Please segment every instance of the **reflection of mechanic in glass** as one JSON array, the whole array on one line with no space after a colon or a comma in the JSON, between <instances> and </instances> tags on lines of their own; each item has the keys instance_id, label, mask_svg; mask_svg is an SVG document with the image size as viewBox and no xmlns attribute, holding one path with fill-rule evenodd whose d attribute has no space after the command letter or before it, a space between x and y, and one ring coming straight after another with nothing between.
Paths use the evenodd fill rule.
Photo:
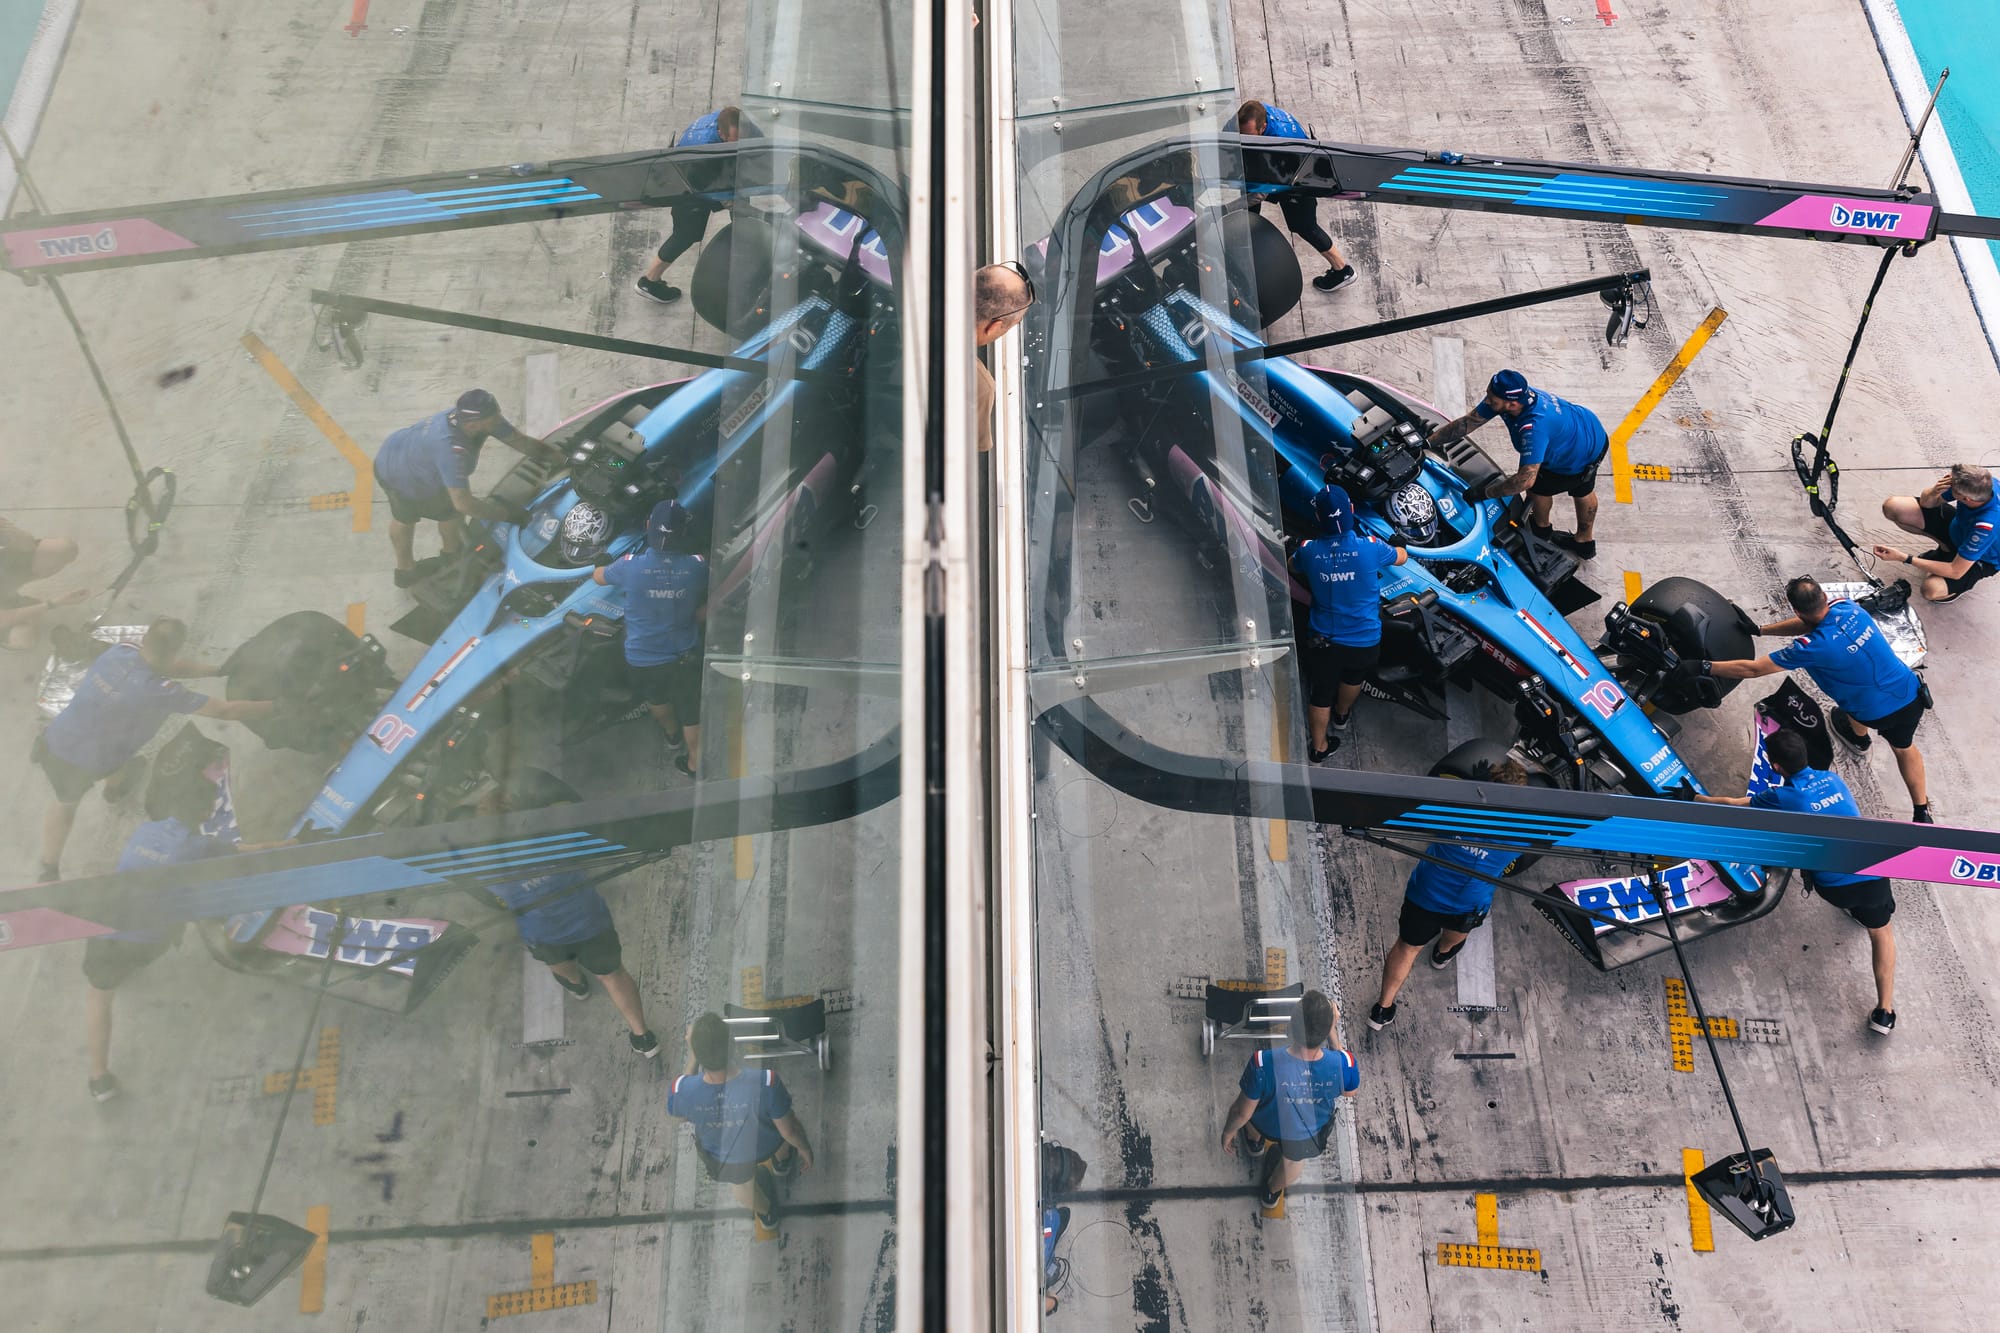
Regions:
<instances>
[{"instance_id":1,"label":"reflection of mechanic in glass","mask_svg":"<svg viewBox=\"0 0 2000 1333\"><path fill-rule=\"evenodd\" d=\"M1381 632L1377 570L1406 562L1407 551L1356 530L1351 499L1343 488L1329 484L1314 497L1313 508L1322 536L1301 543L1290 562L1307 586L1312 599L1303 656L1309 694L1310 761L1321 764L1337 747L1337 738L1330 744L1327 729L1346 730L1351 709L1379 660Z\"/></svg>"},{"instance_id":2,"label":"reflection of mechanic in glass","mask_svg":"<svg viewBox=\"0 0 2000 1333\"><path fill-rule=\"evenodd\" d=\"M1328 1047L1340 1016L1328 997L1317 989L1305 991L1290 1020L1289 1045L1255 1052L1239 1080L1239 1094L1226 1114L1220 1143L1226 1154L1235 1155L1240 1130L1250 1157L1266 1159L1261 1175L1260 1210L1266 1218L1283 1218L1283 1193L1301 1175L1304 1161L1320 1156L1329 1140L1339 1098L1354 1095L1359 1086L1358 1066L1349 1051ZM1280 1151L1269 1152L1274 1142Z\"/></svg>"},{"instance_id":3,"label":"reflection of mechanic in glass","mask_svg":"<svg viewBox=\"0 0 2000 1333\"><path fill-rule=\"evenodd\" d=\"M595 570L592 578L599 584L618 587L625 593L625 650L630 686L668 736L670 746L677 751L676 769L693 778L699 763L701 676L701 624L705 620L709 573L704 557L691 551L693 516L674 499L655 505L647 524L648 547Z\"/></svg>"},{"instance_id":4,"label":"reflection of mechanic in glass","mask_svg":"<svg viewBox=\"0 0 2000 1333\"><path fill-rule=\"evenodd\" d=\"M395 584L405 588L423 576L412 553L416 525L426 518L438 523L443 556L454 556L465 544L461 514L498 521L516 521L520 515L502 503L473 496L468 488L484 442L493 437L531 457L548 451L543 441L519 431L502 416L497 400L485 389L471 389L460 396L454 409L436 414L388 436L376 456L373 476L391 502L389 534L396 561Z\"/></svg>"},{"instance_id":5,"label":"reflection of mechanic in glass","mask_svg":"<svg viewBox=\"0 0 2000 1333\"><path fill-rule=\"evenodd\" d=\"M1430 433L1430 444L1440 447L1465 437L1498 415L1505 423L1522 465L1513 475L1492 484L1486 494L1492 498L1528 492L1533 534L1589 560L1595 556L1594 525L1599 505L1594 493L1599 467L1608 450L1608 437L1600 419L1588 409L1530 386L1519 372L1505 368L1491 377L1486 396L1472 411ZM1576 534L1555 534L1551 520L1553 497L1565 494L1574 498Z\"/></svg>"}]
</instances>

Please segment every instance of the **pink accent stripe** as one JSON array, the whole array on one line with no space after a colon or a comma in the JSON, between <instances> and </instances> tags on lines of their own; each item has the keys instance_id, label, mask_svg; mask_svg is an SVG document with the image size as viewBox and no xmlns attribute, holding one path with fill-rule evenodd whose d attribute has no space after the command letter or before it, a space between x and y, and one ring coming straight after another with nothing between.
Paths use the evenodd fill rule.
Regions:
<instances>
[{"instance_id":1,"label":"pink accent stripe","mask_svg":"<svg viewBox=\"0 0 2000 1333\"><path fill-rule=\"evenodd\" d=\"M1870 866L1859 872L1863 874L1946 884L1984 883L1990 885L2000 885L2000 858L1984 853L1966 853L1943 847L1918 847Z\"/></svg>"},{"instance_id":2,"label":"pink accent stripe","mask_svg":"<svg viewBox=\"0 0 2000 1333\"><path fill-rule=\"evenodd\" d=\"M1617 16L1613 12L1611 8L1611 0L1596 0L1596 10L1604 25L1608 27L1612 25Z\"/></svg>"},{"instance_id":3,"label":"pink accent stripe","mask_svg":"<svg viewBox=\"0 0 2000 1333\"><path fill-rule=\"evenodd\" d=\"M0 951L22 948L86 938L113 933L112 928L77 917L53 908L38 907L0 914Z\"/></svg>"},{"instance_id":4,"label":"pink accent stripe","mask_svg":"<svg viewBox=\"0 0 2000 1333\"><path fill-rule=\"evenodd\" d=\"M194 243L143 218L8 231L5 236L9 266L19 270L93 260L112 254L124 256L150 254L196 248Z\"/></svg>"},{"instance_id":5,"label":"pink accent stripe","mask_svg":"<svg viewBox=\"0 0 2000 1333\"><path fill-rule=\"evenodd\" d=\"M1807 194L1760 220L1756 225L1920 241L1926 237L1934 210L1927 205L1890 203Z\"/></svg>"}]
</instances>

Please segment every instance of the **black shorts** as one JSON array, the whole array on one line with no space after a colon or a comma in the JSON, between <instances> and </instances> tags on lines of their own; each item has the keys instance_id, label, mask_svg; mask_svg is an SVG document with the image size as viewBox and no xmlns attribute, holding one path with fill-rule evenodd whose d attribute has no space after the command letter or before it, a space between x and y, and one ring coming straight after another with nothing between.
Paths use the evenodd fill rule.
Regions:
<instances>
[{"instance_id":1,"label":"black shorts","mask_svg":"<svg viewBox=\"0 0 2000 1333\"><path fill-rule=\"evenodd\" d=\"M95 775L54 755L46 746L44 739L38 735L31 752L31 760L43 769L59 802L68 805L77 804L106 775Z\"/></svg>"},{"instance_id":2,"label":"black shorts","mask_svg":"<svg viewBox=\"0 0 2000 1333\"><path fill-rule=\"evenodd\" d=\"M1414 903L1405 897L1399 916L1399 938L1406 945L1417 948L1429 943L1445 930L1468 934L1480 927L1486 919L1488 913L1478 912L1449 914L1437 912Z\"/></svg>"},{"instance_id":3,"label":"black shorts","mask_svg":"<svg viewBox=\"0 0 2000 1333\"><path fill-rule=\"evenodd\" d=\"M414 500L399 493L384 480L377 468L374 475L376 485L388 499L393 520L405 524L415 524L426 519L442 522L450 521L458 517L458 511L453 506L448 492L441 492Z\"/></svg>"},{"instance_id":4,"label":"black shorts","mask_svg":"<svg viewBox=\"0 0 2000 1333\"><path fill-rule=\"evenodd\" d=\"M1874 878L1856 884L1823 887L1815 885L1815 889L1827 903L1846 912L1866 928L1877 929L1888 925L1895 909L1892 882L1886 878Z\"/></svg>"},{"instance_id":5,"label":"black shorts","mask_svg":"<svg viewBox=\"0 0 2000 1333\"><path fill-rule=\"evenodd\" d=\"M1601 454L1577 472L1556 472L1545 467L1539 470L1529 489L1529 494L1547 497L1566 495L1579 498L1591 495L1596 488L1598 470L1605 456Z\"/></svg>"},{"instance_id":6,"label":"black shorts","mask_svg":"<svg viewBox=\"0 0 2000 1333\"><path fill-rule=\"evenodd\" d=\"M697 648L668 663L645 666L627 664L628 682L636 697L648 705L671 707L678 722L683 726L698 723L700 714L702 657Z\"/></svg>"},{"instance_id":7,"label":"black shorts","mask_svg":"<svg viewBox=\"0 0 2000 1333\"><path fill-rule=\"evenodd\" d=\"M1956 548L1950 536L1950 524L1954 511L1953 507L1941 506L1934 509L1921 509L1924 530L1946 554L1945 559L1957 560ZM1995 565L1983 561L1973 561L1963 576L1945 579L1949 594L1954 596L1964 592L1996 572Z\"/></svg>"},{"instance_id":8,"label":"black shorts","mask_svg":"<svg viewBox=\"0 0 2000 1333\"><path fill-rule=\"evenodd\" d=\"M1292 1161L1302 1161L1314 1159L1323 1153L1332 1131L1333 1122L1331 1118L1309 1139L1280 1139L1276 1140L1284 1159Z\"/></svg>"},{"instance_id":9,"label":"black shorts","mask_svg":"<svg viewBox=\"0 0 2000 1333\"><path fill-rule=\"evenodd\" d=\"M1337 701L1338 688L1342 685L1362 685L1374 671L1380 661L1380 643L1365 645L1342 644L1309 632L1306 638L1303 656L1308 686L1310 707L1331 709Z\"/></svg>"},{"instance_id":10,"label":"black shorts","mask_svg":"<svg viewBox=\"0 0 2000 1333\"><path fill-rule=\"evenodd\" d=\"M622 966L622 951L619 937L614 927L582 941L555 945L529 945L529 952L538 961L552 965L575 961L592 975L605 976L619 971Z\"/></svg>"},{"instance_id":11,"label":"black shorts","mask_svg":"<svg viewBox=\"0 0 2000 1333\"><path fill-rule=\"evenodd\" d=\"M696 1148L697 1155L710 1178L719 1182L729 1184L744 1184L750 1182L757 1171L770 1169L780 1149L774 1150L771 1156L760 1161L724 1162L710 1154L697 1143Z\"/></svg>"},{"instance_id":12,"label":"black shorts","mask_svg":"<svg viewBox=\"0 0 2000 1333\"><path fill-rule=\"evenodd\" d=\"M1880 733L1893 749L1907 749L1913 745L1916 729L1923 714L1929 706L1927 690L1920 688L1918 694L1909 704L1880 720L1858 719L1865 726Z\"/></svg>"},{"instance_id":13,"label":"black shorts","mask_svg":"<svg viewBox=\"0 0 2000 1333\"><path fill-rule=\"evenodd\" d=\"M172 940L146 941L122 940L98 937L86 941L82 970L90 986L101 991L111 991L142 969L156 961L172 947Z\"/></svg>"}]
</instances>

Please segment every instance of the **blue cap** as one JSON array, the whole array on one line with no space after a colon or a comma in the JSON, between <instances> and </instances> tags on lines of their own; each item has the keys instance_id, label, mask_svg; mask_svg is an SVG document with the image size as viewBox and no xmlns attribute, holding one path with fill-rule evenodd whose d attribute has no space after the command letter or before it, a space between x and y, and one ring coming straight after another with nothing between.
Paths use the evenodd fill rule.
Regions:
<instances>
[{"instance_id":1,"label":"blue cap","mask_svg":"<svg viewBox=\"0 0 2000 1333\"><path fill-rule=\"evenodd\" d=\"M680 549L690 532L692 517L688 510L672 499L661 501L655 505L649 516L647 530L649 541L657 550Z\"/></svg>"},{"instance_id":2,"label":"blue cap","mask_svg":"<svg viewBox=\"0 0 2000 1333\"><path fill-rule=\"evenodd\" d=\"M1353 506L1350 496L1342 487L1329 483L1313 497L1312 509L1323 536L1341 536L1350 528L1353 514Z\"/></svg>"},{"instance_id":3,"label":"blue cap","mask_svg":"<svg viewBox=\"0 0 2000 1333\"><path fill-rule=\"evenodd\" d=\"M1487 387L1490 394L1509 401L1518 402L1526 401L1534 392L1519 371L1504 368L1491 378Z\"/></svg>"}]
</instances>

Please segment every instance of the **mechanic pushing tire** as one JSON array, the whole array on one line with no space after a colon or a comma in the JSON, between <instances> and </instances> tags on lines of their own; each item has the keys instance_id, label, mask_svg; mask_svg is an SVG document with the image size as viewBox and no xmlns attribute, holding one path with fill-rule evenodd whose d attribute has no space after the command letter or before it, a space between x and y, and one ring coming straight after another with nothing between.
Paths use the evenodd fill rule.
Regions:
<instances>
[{"instance_id":1,"label":"mechanic pushing tire","mask_svg":"<svg viewBox=\"0 0 2000 1333\"><path fill-rule=\"evenodd\" d=\"M1757 657L1754 642L1757 625L1734 603L1698 580L1679 576L1666 578L1646 589L1630 606L1635 615L1662 627L1675 654L1700 660L1733 661ZM1663 711L1677 715L1716 705L1741 682L1729 679L1665 682L1652 700ZM1714 687L1712 697L1698 687Z\"/></svg>"},{"instance_id":2,"label":"mechanic pushing tire","mask_svg":"<svg viewBox=\"0 0 2000 1333\"><path fill-rule=\"evenodd\" d=\"M1429 771L1429 776L1472 781L1483 780L1481 774L1492 766L1496 766L1510 757L1508 746L1485 738L1474 738L1455 747L1433 764ZM1499 873L1504 876L1511 876L1527 870L1540 860L1539 854L1526 853L1509 862ZM1551 789L1557 784L1530 765L1526 786Z\"/></svg>"},{"instance_id":3,"label":"mechanic pushing tire","mask_svg":"<svg viewBox=\"0 0 2000 1333\"><path fill-rule=\"evenodd\" d=\"M347 626L318 611L299 611L273 622L236 649L222 666L227 699L276 700L279 706L270 717L244 722L271 748L312 752L343 748L366 725L379 699L378 690L386 683L377 671L339 669L362 642Z\"/></svg>"}]
</instances>

